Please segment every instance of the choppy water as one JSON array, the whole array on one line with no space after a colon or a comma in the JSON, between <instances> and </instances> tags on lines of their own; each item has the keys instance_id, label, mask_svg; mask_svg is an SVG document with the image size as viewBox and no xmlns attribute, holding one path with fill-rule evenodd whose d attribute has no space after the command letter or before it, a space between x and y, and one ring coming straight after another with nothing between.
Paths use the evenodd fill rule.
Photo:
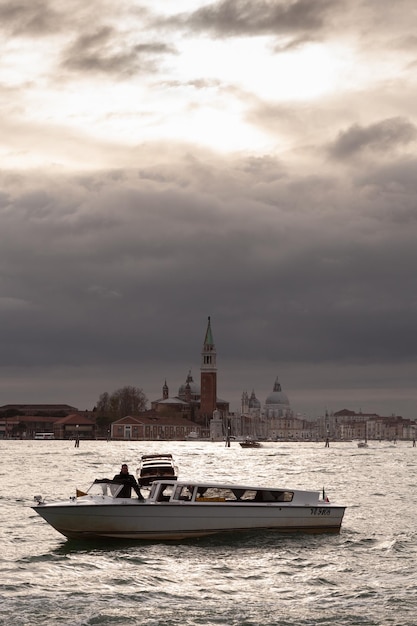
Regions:
<instances>
[{"instance_id":1,"label":"choppy water","mask_svg":"<svg viewBox=\"0 0 417 626\"><path fill-rule=\"evenodd\" d=\"M321 444L266 443L262 449L244 450L236 442L228 449L221 443L177 442L126 443L82 441L78 449L69 441L0 441L0 548L0 625L107 625L188 626L211 625L244 626L378 626L382 625L413 626L417 623L416 471L417 451L410 443L371 443L368 449L358 449L356 443L331 444L330 449ZM142 452L172 451L179 465L181 478L206 478L298 488L325 488L332 501L349 505L340 535L281 535L274 533L251 533L172 543L76 543L67 541L30 509L34 493L56 498L72 496L76 487L85 488L96 477L112 476L126 460L133 471Z\"/></svg>"}]
</instances>

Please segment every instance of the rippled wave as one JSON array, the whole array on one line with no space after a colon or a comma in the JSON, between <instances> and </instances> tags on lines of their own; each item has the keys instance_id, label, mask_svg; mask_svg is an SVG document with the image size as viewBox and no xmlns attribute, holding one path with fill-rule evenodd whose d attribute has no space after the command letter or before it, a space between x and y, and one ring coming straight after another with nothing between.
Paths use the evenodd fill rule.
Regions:
<instances>
[{"instance_id":1,"label":"rippled wave","mask_svg":"<svg viewBox=\"0 0 417 626\"><path fill-rule=\"evenodd\" d=\"M404 442L394 446L374 445L361 452L354 443L336 444L326 449L323 444L295 444L271 443L258 450L245 450L238 446L196 442L148 443L81 442L80 449L74 449L69 441L0 442L2 463L0 472L2 522L0 623L16 626L44 625L98 626L103 625L190 626L209 625L246 626L415 626L417 611L415 507L412 496L417 459L417 450ZM305 488L325 488L331 500L349 505L340 535L283 535L271 532L250 532L177 542L78 542L63 539L29 508L36 492L51 497L67 497L99 476L112 476L124 460L134 469L141 453L167 451L174 453L183 478L204 478Z\"/></svg>"}]
</instances>

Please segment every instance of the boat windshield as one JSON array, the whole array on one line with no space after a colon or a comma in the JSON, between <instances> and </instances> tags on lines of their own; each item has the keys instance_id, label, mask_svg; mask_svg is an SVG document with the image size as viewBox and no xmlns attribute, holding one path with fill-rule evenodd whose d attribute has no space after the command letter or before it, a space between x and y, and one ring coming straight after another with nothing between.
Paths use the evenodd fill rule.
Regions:
<instances>
[{"instance_id":1,"label":"boat windshield","mask_svg":"<svg viewBox=\"0 0 417 626\"><path fill-rule=\"evenodd\" d=\"M96 479L88 489L88 495L100 495L107 496L116 497L123 487L123 484L119 483L115 483L109 479Z\"/></svg>"}]
</instances>

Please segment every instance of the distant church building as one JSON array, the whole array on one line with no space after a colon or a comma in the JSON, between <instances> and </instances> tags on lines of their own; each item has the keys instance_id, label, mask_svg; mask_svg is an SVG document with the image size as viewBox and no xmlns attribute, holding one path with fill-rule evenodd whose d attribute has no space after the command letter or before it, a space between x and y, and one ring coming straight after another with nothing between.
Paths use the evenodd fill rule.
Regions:
<instances>
[{"instance_id":1,"label":"distant church building","mask_svg":"<svg viewBox=\"0 0 417 626\"><path fill-rule=\"evenodd\" d=\"M243 392L242 396L241 407L241 413L249 415L253 417L259 417L261 413L261 403L256 397L253 389L250 397L247 392Z\"/></svg>"},{"instance_id":2,"label":"distant church building","mask_svg":"<svg viewBox=\"0 0 417 626\"><path fill-rule=\"evenodd\" d=\"M292 412L289 400L286 394L284 393L277 377L274 384L272 392L267 396L263 408L253 389L250 397L246 391L242 393L241 410L242 414L248 415L254 417L260 417L262 416L268 419L291 416Z\"/></svg>"},{"instance_id":3,"label":"distant church building","mask_svg":"<svg viewBox=\"0 0 417 626\"><path fill-rule=\"evenodd\" d=\"M227 415L229 411L229 403L217 397L217 355L211 327L211 321L209 316L201 354L200 379L200 385L194 382L190 369L184 383L179 387L177 396L169 397L169 389L165 379L162 391L162 398L151 402L152 409L158 412L177 412L201 425L207 426L212 418L215 411L219 411L220 415Z\"/></svg>"},{"instance_id":4,"label":"distant church building","mask_svg":"<svg viewBox=\"0 0 417 626\"><path fill-rule=\"evenodd\" d=\"M281 385L277 377L275 381L272 393L267 396L264 407L264 414L267 419L279 418L280 417L288 417L292 415L292 413L289 400L287 396L282 390Z\"/></svg>"},{"instance_id":5,"label":"distant church building","mask_svg":"<svg viewBox=\"0 0 417 626\"><path fill-rule=\"evenodd\" d=\"M241 410L241 434L265 438L270 437L274 438L282 435L285 420L285 428L293 430L291 422L294 420L294 428L300 429L299 421L295 416L291 409L289 400L286 394L284 393L277 377L273 386L273 390L267 397L263 406L256 396L253 389L250 396L246 391L242 393Z\"/></svg>"},{"instance_id":6,"label":"distant church building","mask_svg":"<svg viewBox=\"0 0 417 626\"><path fill-rule=\"evenodd\" d=\"M187 402L191 402L199 404L200 396L200 386L196 383L194 381L190 370L189 370L185 383L180 386L178 392L178 397L183 400Z\"/></svg>"}]
</instances>

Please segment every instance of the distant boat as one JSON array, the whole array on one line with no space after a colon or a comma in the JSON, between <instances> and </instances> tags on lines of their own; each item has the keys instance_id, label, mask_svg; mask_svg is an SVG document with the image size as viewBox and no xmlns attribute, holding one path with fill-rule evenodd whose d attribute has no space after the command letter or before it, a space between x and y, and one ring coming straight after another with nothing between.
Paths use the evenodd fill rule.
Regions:
<instances>
[{"instance_id":1,"label":"distant boat","mask_svg":"<svg viewBox=\"0 0 417 626\"><path fill-rule=\"evenodd\" d=\"M262 447L261 443L258 441L248 437L244 440L239 442L241 447L246 448L258 448Z\"/></svg>"},{"instance_id":2,"label":"distant boat","mask_svg":"<svg viewBox=\"0 0 417 626\"><path fill-rule=\"evenodd\" d=\"M46 432L37 432L35 435L34 439L37 440L54 440L55 438L54 433Z\"/></svg>"},{"instance_id":3,"label":"distant boat","mask_svg":"<svg viewBox=\"0 0 417 626\"><path fill-rule=\"evenodd\" d=\"M140 486L149 486L154 481L163 478L167 478L173 480L177 479L178 469L172 455L170 454L144 454L140 459L140 464L137 473L138 482Z\"/></svg>"},{"instance_id":4,"label":"distant boat","mask_svg":"<svg viewBox=\"0 0 417 626\"><path fill-rule=\"evenodd\" d=\"M368 444L366 440L364 441L358 442L358 444L357 444L359 448L368 448Z\"/></svg>"}]
</instances>

